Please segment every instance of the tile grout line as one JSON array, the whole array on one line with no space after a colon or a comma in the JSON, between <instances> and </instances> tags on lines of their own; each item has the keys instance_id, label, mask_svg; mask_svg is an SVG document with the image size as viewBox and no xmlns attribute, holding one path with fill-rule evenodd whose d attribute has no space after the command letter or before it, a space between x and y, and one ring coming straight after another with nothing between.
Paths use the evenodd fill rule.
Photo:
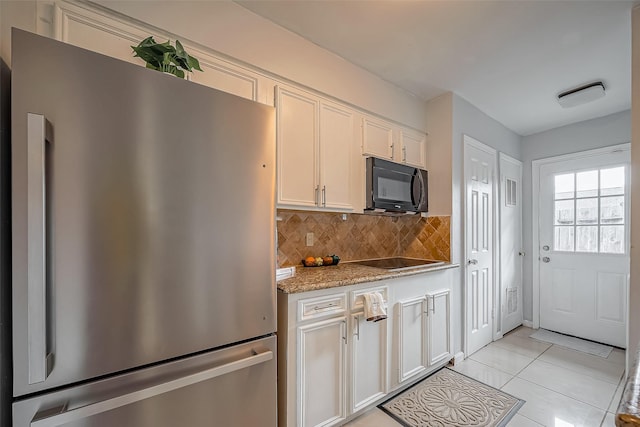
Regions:
<instances>
[{"instance_id":1,"label":"tile grout line","mask_svg":"<svg viewBox=\"0 0 640 427\"><path fill-rule=\"evenodd\" d=\"M504 384L503 387L504 387L509 383L515 378L517 378L524 381L528 381L520 377L519 376L520 373L529 366L543 354L550 349L553 345L553 344L546 349L532 360L529 364L524 367L517 373L513 375L511 379Z\"/></svg>"},{"instance_id":2,"label":"tile grout line","mask_svg":"<svg viewBox=\"0 0 640 427\"><path fill-rule=\"evenodd\" d=\"M607 412L614 397L617 390L617 386L606 408L604 409L599 408L589 403L576 398L557 391L544 386L533 381L528 380L524 378L518 377L518 378L523 380L542 387L552 391L566 397L604 411ZM600 381L607 384L614 385L607 381L598 378L594 378L590 376L580 372L574 371L573 369L551 363L541 360L540 359L539 363L545 363L552 366L569 371L570 372L593 380ZM553 344L548 348L535 359L536 360L554 346L557 344ZM561 346L557 347L565 348ZM522 371L517 374L519 375Z\"/></svg>"},{"instance_id":3,"label":"tile grout line","mask_svg":"<svg viewBox=\"0 0 640 427\"><path fill-rule=\"evenodd\" d=\"M526 382L544 389L556 394L560 395L568 399L570 399L581 404L586 405L598 411L604 411L606 415L608 411L607 409L602 409L595 406L586 402L584 402L573 397L569 396L557 391L523 378L518 377L519 380Z\"/></svg>"}]
</instances>

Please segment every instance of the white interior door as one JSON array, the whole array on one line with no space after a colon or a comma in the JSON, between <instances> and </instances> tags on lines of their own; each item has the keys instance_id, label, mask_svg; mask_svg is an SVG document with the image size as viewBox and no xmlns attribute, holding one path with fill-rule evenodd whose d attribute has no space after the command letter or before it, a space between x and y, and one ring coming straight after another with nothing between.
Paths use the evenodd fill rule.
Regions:
<instances>
[{"instance_id":1,"label":"white interior door","mask_svg":"<svg viewBox=\"0 0 640 427\"><path fill-rule=\"evenodd\" d=\"M523 317L522 302L522 259L524 255L522 247L522 162L500 153L500 214L500 268L499 273L500 305L502 316L500 328L502 334L506 333L522 324Z\"/></svg>"},{"instance_id":2,"label":"white interior door","mask_svg":"<svg viewBox=\"0 0 640 427\"><path fill-rule=\"evenodd\" d=\"M465 285L466 303L466 331L467 343L466 352L468 356L491 342L493 338L493 277L494 269L493 220L493 199L496 162L496 151L465 135L464 145L465 169L465 190L466 194L465 215L466 281Z\"/></svg>"},{"instance_id":3,"label":"white interior door","mask_svg":"<svg viewBox=\"0 0 640 427\"><path fill-rule=\"evenodd\" d=\"M629 150L619 150L611 153L545 164L540 167L539 220L539 251L540 327L547 329L626 348L626 328L629 267Z\"/></svg>"}]
</instances>

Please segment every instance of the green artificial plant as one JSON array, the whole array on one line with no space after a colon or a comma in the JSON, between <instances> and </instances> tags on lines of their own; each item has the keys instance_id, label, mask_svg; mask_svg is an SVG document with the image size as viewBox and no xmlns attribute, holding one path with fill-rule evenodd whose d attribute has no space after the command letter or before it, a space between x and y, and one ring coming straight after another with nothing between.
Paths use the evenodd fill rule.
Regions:
<instances>
[{"instance_id":1,"label":"green artificial plant","mask_svg":"<svg viewBox=\"0 0 640 427\"><path fill-rule=\"evenodd\" d=\"M193 69L202 71L198 60L187 53L180 42L176 39L175 47L171 45L170 41L163 43L158 43L150 36L140 42L138 46L131 46L135 53L134 57L139 57L146 62L146 67L152 69L172 74L180 78L185 78L185 71L193 72Z\"/></svg>"}]
</instances>

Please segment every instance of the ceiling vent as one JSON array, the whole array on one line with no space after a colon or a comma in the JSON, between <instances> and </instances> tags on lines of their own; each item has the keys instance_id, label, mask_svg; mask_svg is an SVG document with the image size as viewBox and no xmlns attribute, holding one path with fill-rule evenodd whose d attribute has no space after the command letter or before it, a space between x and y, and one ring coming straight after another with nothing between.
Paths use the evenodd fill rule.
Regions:
<instances>
[{"instance_id":1,"label":"ceiling vent","mask_svg":"<svg viewBox=\"0 0 640 427\"><path fill-rule=\"evenodd\" d=\"M605 95L605 88L602 81L599 81L591 83L572 89L568 90L558 94L557 98L560 105L564 108L569 108L593 101L602 97Z\"/></svg>"}]
</instances>

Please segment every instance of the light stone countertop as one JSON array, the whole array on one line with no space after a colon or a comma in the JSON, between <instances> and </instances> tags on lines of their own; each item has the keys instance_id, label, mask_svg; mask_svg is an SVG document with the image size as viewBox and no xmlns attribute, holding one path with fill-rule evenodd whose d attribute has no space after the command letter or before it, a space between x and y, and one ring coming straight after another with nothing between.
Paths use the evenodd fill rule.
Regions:
<instances>
[{"instance_id":1,"label":"light stone countertop","mask_svg":"<svg viewBox=\"0 0 640 427\"><path fill-rule=\"evenodd\" d=\"M390 271L378 268L365 266L349 262L343 262L336 266L314 267L310 267L296 266L296 276L277 282L277 286L278 290L284 293L290 294L351 285L362 283L409 276L428 272L460 267L459 264L446 263L437 265L429 265L398 271Z\"/></svg>"}]
</instances>

